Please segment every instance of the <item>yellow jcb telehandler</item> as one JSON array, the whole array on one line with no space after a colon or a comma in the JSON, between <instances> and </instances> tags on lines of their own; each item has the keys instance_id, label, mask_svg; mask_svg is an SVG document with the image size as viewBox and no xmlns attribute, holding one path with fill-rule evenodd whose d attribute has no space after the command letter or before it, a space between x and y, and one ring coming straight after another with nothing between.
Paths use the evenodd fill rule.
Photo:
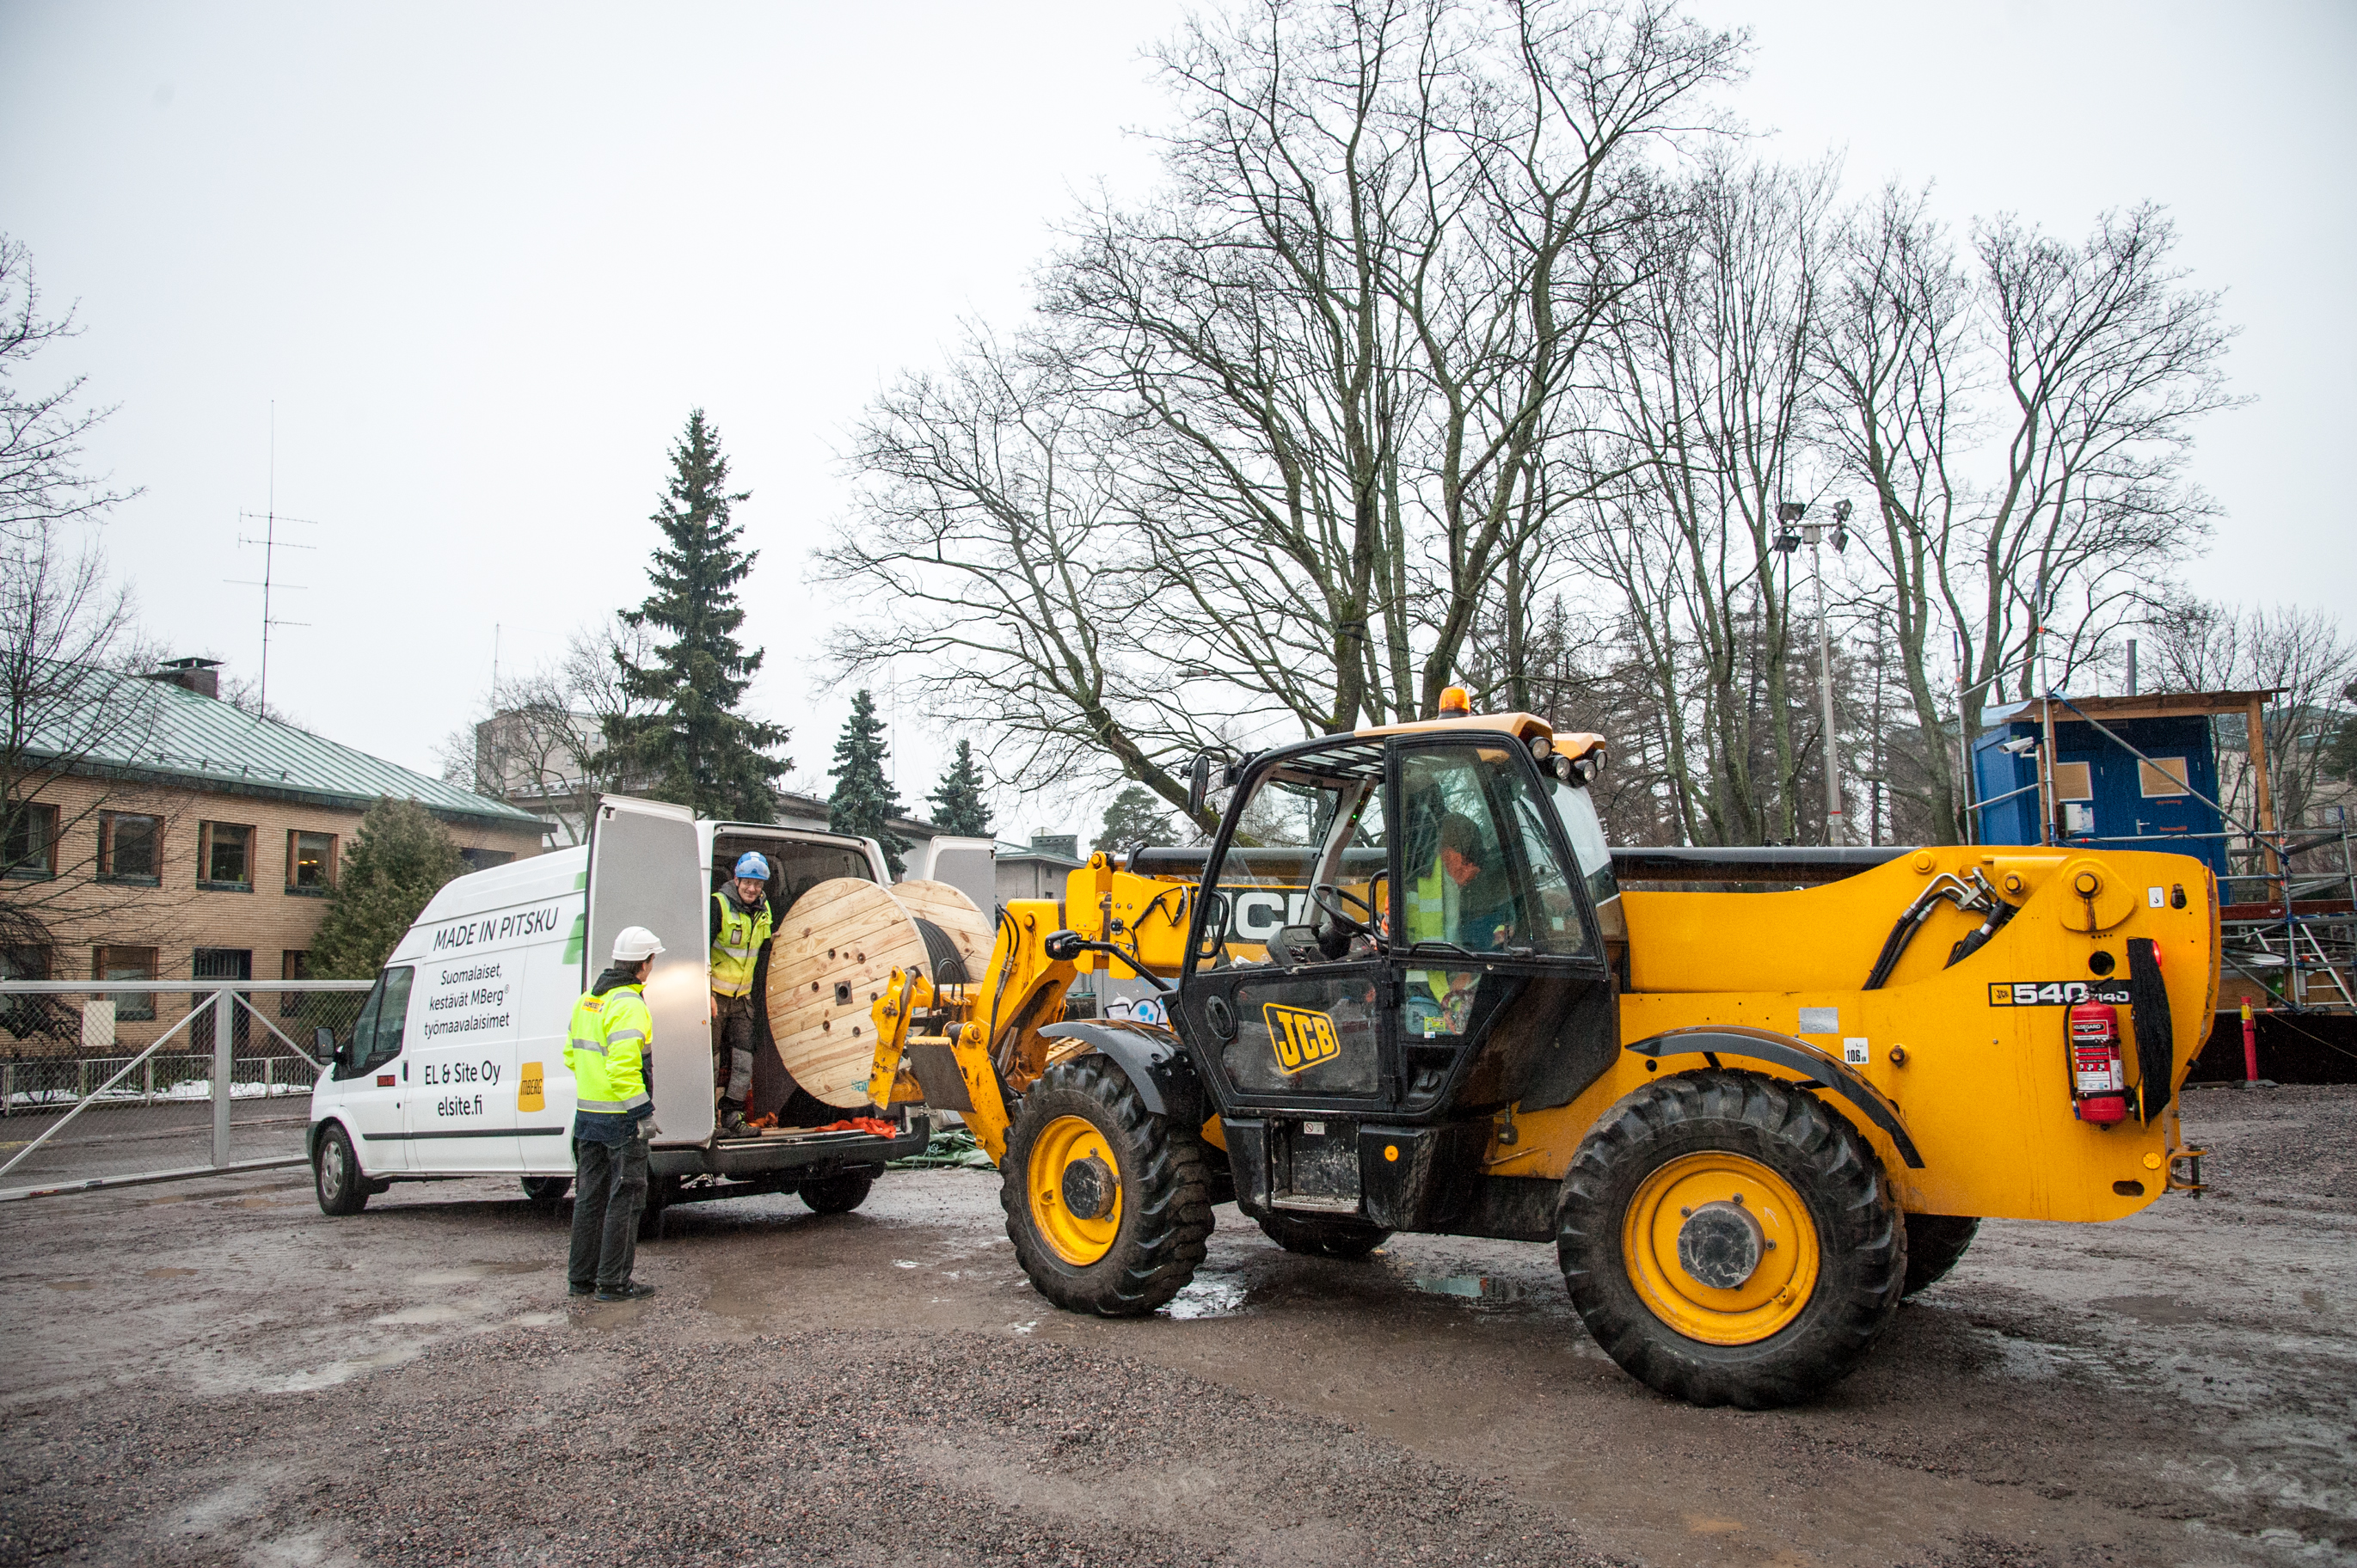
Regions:
<instances>
[{"instance_id":1,"label":"yellow jcb telehandler","mask_svg":"<svg viewBox=\"0 0 2357 1568\"><path fill-rule=\"evenodd\" d=\"M874 1001L873 1101L955 1108L1001 1169L1009 1238L1036 1288L1061 1307L1112 1316L1151 1313L1189 1282L1226 1198L1287 1250L1348 1259L1403 1230L1554 1241L1573 1304L1596 1341L1635 1378L1684 1401L1764 1407L1804 1398L1857 1366L1905 1296L1951 1268L1983 1217L2113 1220L2199 1180L2199 1152L2182 1146L2173 1100L2211 1019L2218 977L2215 882L2199 860L2037 847L1620 852L1608 850L1587 787L1604 763L1604 741L1515 714L1457 716L1304 741L1231 762L1199 757L1192 782L1200 802L1220 766L1232 792L1211 845L1101 854L1070 877L1063 898L1006 904L985 972L899 970ZM1084 971L1151 980L1168 1022L1063 1018L1066 989ZM1818 881L1785 892L1622 890L1628 880Z\"/></svg>"}]
</instances>

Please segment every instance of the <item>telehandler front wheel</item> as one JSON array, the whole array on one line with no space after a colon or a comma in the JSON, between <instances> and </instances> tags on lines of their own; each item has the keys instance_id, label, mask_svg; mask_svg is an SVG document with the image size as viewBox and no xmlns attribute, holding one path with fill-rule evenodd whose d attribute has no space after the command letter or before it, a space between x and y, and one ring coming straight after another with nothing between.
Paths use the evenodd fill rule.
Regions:
<instances>
[{"instance_id":1,"label":"telehandler front wheel","mask_svg":"<svg viewBox=\"0 0 2357 1568\"><path fill-rule=\"evenodd\" d=\"M1092 1054L1050 1068L1024 1098L1008 1133L1002 1170L1002 1199L1017 1260L1039 1293L1060 1307L1113 1317L1152 1313L1181 1290L1203 1259L1212 1224L1206 1166L1197 1133L1148 1112L1124 1072L1107 1058Z\"/></svg>"},{"instance_id":2,"label":"telehandler front wheel","mask_svg":"<svg viewBox=\"0 0 2357 1568\"><path fill-rule=\"evenodd\" d=\"M1697 1404L1770 1408L1806 1399L1855 1369L1898 1307L1907 1273L1906 1227L1871 1149L1849 1124L1805 1091L1759 1075L1713 1070L1656 1081L1614 1106L1584 1140L1564 1181L1557 1214L1558 1255L1576 1309L1599 1346L1631 1374L1660 1391Z\"/></svg>"}]
</instances>

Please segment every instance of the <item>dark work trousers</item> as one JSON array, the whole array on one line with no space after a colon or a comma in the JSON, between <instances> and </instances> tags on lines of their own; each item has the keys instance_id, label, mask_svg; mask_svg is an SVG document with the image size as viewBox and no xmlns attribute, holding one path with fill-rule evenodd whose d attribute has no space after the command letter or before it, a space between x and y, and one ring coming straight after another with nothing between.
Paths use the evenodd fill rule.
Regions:
<instances>
[{"instance_id":1,"label":"dark work trousers","mask_svg":"<svg viewBox=\"0 0 2357 1568\"><path fill-rule=\"evenodd\" d=\"M715 1083L724 1099L742 1108L749 1100L753 1073L754 1018L752 996L730 997L714 993L716 1011L714 1028Z\"/></svg>"},{"instance_id":2,"label":"dark work trousers","mask_svg":"<svg viewBox=\"0 0 2357 1568\"><path fill-rule=\"evenodd\" d=\"M572 1287L613 1291L630 1283L639 1223L649 1187L649 1140L635 1133L620 1145L575 1139L576 1196L568 1264L568 1283Z\"/></svg>"}]
</instances>

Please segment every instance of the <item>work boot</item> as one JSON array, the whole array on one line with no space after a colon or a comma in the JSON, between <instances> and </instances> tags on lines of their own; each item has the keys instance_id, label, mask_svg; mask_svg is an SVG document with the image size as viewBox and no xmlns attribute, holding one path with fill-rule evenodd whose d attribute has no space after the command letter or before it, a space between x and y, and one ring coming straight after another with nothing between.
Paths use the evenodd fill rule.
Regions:
<instances>
[{"instance_id":1,"label":"work boot","mask_svg":"<svg viewBox=\"0 0 2357 1568\"><path fill-rule=\"evenodd\" d=\"M743 1105L725 1100L719 1102L719 1136L729 1138L747 1138L759 1136L759 1130L750 1126L745 1118Z\"/></svg>"},{"instance_id":2,"label":"work boot","mask_svg":"<svg viewBox=\"0 0 2357 1568\"><path fill-rule=\"evenodd\" d=\"M658 1287L646 1283L632 1282L628 1282L612 1290L599 1289L596 1294L596 1300L602 1303L623 1302L645 1298L656 1294Z\"/></svg>"}]
</instances>

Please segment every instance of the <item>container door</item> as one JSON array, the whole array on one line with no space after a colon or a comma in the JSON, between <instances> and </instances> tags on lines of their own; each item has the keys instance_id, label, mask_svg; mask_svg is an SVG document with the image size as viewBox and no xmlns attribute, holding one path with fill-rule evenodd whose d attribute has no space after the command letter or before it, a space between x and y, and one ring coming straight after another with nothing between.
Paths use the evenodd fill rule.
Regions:
<instances>
[{"instance_id":1,"label":"container door","mask_svg":"<svg viewBox=\"0 0 2357 1568\"><path fill-rule=\"evenodd\" d=\"M606 795L593 816L589 848L587 943L582 958L582 990L607 966L617 933L632 925L647 927L664 943L644 992L653 1017L651 1063L660 1144L702 1144L715 1131L707 924L710 896L695 819L684 806Z\"/></svg>"}]
</instances>

